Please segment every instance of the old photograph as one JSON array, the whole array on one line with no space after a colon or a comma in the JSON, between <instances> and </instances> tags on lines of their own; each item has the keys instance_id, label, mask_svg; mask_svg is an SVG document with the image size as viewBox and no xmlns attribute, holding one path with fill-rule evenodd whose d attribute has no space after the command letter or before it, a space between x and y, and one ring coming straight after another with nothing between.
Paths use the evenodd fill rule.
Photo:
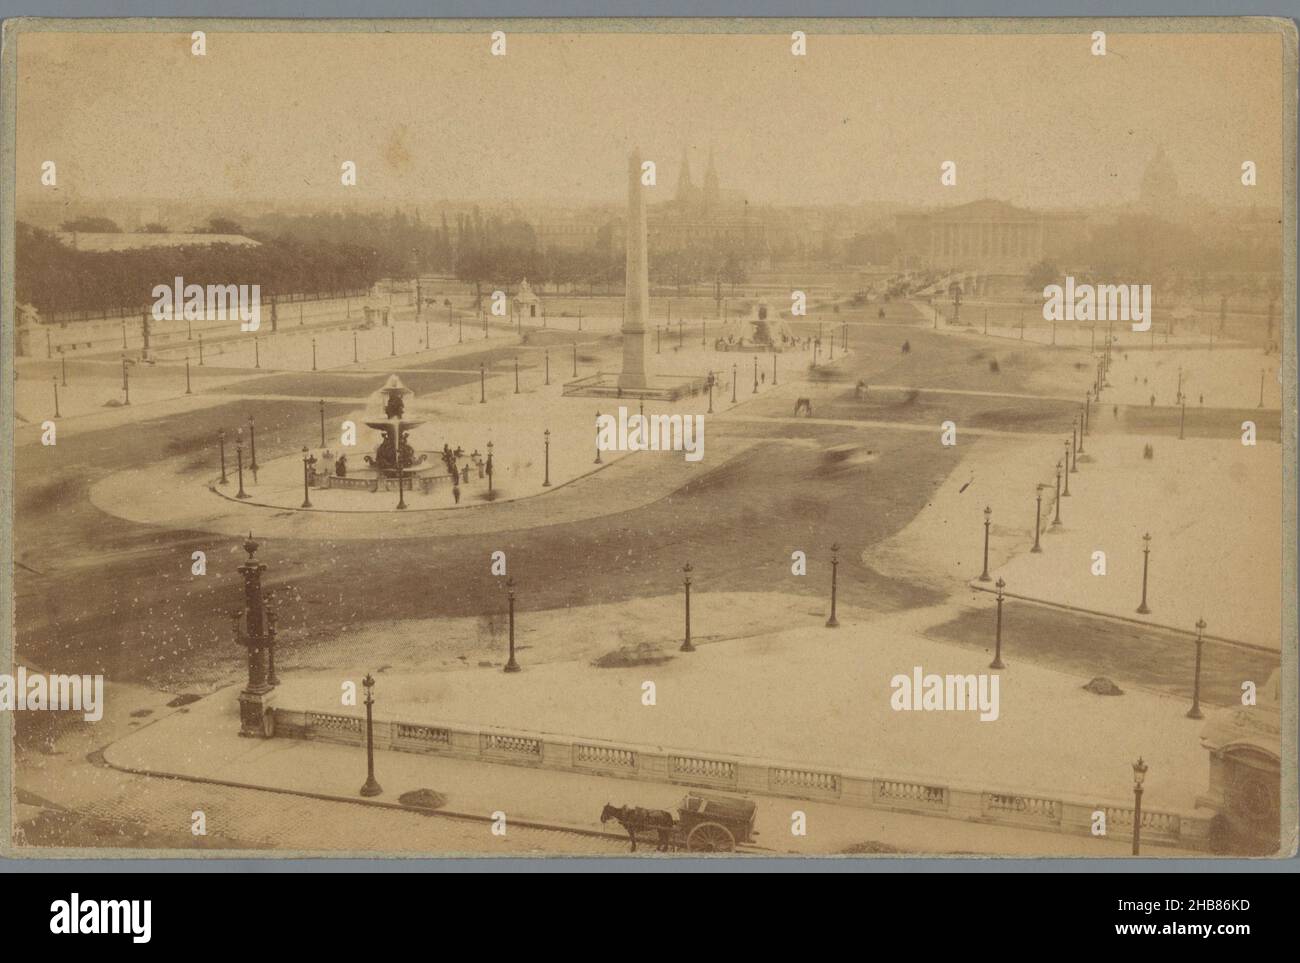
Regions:
<instances>
[{"instance_id":1,"label":"old photograph","mask_svg":"<svg viewBox=\"0 0 1300 963\"><path fill-rule=\"evenodd\" d=\"M1286 857L1296 852L1295 353L1295 28L1285 20L1202 20L8 21L5 26L5 563L0 715L10 786L0 805L3 856L178 857L819 857Z\"/></svg>"}]
</instances>

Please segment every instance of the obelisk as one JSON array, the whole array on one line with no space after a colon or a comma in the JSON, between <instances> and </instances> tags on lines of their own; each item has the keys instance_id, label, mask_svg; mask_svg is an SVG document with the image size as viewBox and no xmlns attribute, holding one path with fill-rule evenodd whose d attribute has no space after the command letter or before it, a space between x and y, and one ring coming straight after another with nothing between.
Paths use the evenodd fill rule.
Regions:
<instances>
[{"instance_id":1,"label":"obelisk","mask_svg":"<svg viewBox=\"0 0 1300 963\"><path fill-rule=\"evenodd\" d=\"M628 179L628 207L626 229L625 310L621 331L623 338L623 362L617 385L621 388L637 389L648 387L646 367L646 324L649 319L647 236L645 202L641 180L641 156L638 148L629 156Z\"/></svg>"}]
</instances>

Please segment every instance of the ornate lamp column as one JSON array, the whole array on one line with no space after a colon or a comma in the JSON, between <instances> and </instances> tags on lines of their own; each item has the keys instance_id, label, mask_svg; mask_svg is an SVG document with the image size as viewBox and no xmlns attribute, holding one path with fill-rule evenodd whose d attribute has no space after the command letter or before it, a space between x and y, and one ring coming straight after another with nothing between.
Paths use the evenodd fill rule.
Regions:
<instances>
[{"instance_id":1,"label":"ornate lamp column","mask_svg":"<svg viewBox=\"0 0 1300 963\"><path fill-rule=\"evenodd\" d=\"M1061 526L1060 513L1061 487L1062 467L1059 461L1056 467L1056 492L1055 515L1050 527L1056 528Z\"/></svg>"},{"instance_id":2,"label":"ornate lamp column","mask_svg":"<svg viewBox=\"0 0 1300 963\"><path fill-rule=\"evenodd\" d=\"M990 507L986 506L984 510L984 532L983 565L982 574L978 577L978 581L987 582L991 580L988 568L989 556L989 535L992 511Z\"/></svg>"},{"instance_id":3,"label":"ornate lamp column","mask_svg":"<svg viewBox=\"0 0 1300 963\"><path fill-rule=\"evenodd\" d=\"M244 587L244 609L233 616L237 641L247 649L248 683L239 696L241 728L240 736L268 738L274 734L274 720L271 697L275 686L270 665L270 654L274 638L273 616L268 615L266 601L261 585L261 575L267 568L254 557L259 545L250 533L243 546L249 557L239 568Z\"/></svg>"},{"instance_id":4,"label":"ornate lamp column","mask_svg":"<svg viewBox=\"0 0 1300 963\"><path fill-rule=\"evenodd\" d=\"M515 621L514 617L515 603L514 581L512 577L508 577L506 585L508 592L508 630L509 652L508 660L503 671L509 673L518 673L521 669L515 658Z\"/></svg>"},{"instance_id":5,"label":"ornate lamp column","mask_svg":"<svg viewBox=\"0 0 1300 963\"><path fill-rule=\"evenodd\" d=\"M690 591L692 580L691 573L693 569L688 561L683 569L684 577L685 603L685 636L680 651L687 652L695 651L691 638L690 605Z\"/></svg>"},{"instance_id":6,"label":"ornate lamp column","mask_svg":"<svg viewBox=\"0 0 1300 963\"><path fill-rule=\"evenodd\" d=\"M237 461L237 471L239 484L239 488L236 498L241 499L247 499L251 497L244 489L243 468L243 450L242 429L237 429L236 445Z\"/></svg>"},{"instance_id":7,"label":"ornate lamp column","mask_svg":"<svg viewBox=\"0 0 1300 963\"><path fill-rule=\"evenodd\" d=\"M368 673L363 680L363 686L365 690L367 757L367 779L358 793L364 797L371 797L379 795L383 792L382 788L375 778L374 773L373 714L373 697L372 692L375 682L372 676Z\"/></svg>"},{"instance_id":8,"label":"ornate lamp column","mask_svg":"<svg viewBox=\"0 0 1300 963\"><path fill-rule=\"evenodd\" d=\"M312 455L310 455L308 449L305 445L302 449L303 471L304 499L301 508L308 509L313 507L309 496L311 479L317 459Z\"/></svg>"},{"instance_id":9,"label":"ornate lamp column","mask_svg":"<svg viewBox=\"0 0 1300 963\"><path fill-rule=\"evenodd\" d=\"M1036 518L1034 530L1034 543L1031 549L1031 553L1042 553L1040 542L1041 516L1041 510L1042 490L1044 486L1040 483L1036 488Z\"/></svg>"},{"instance_id":10,"label":"ornate lamp column","mask_svg":"<svg viewBox=\"0 0 1300 963\"><path fill-rule=\"evenodd\" d=\"M1203 631L1207 624L1203 618L1198 618L1196 625L1197 633L1195 644L1196 649L1194 683L1192 706L1186 715L1189 718L1198 720L1204 717L1199 705L1199 695L1202 660L1202 650L1204 642Z\"/></svg>"},{"instance_id":11,"label":"ornate lamp column","mask_svg":"<svg viewBox=\"0 0 1300 963\"><path fill-rule=\"evenodd\" d=\"M839 544L834 542L831 547L832 555L832 576L830 613L826 623L826 627L834 628L839 626L836 614L837 592L837 578L838 558Z\"/></svg>"},{"instance_id":12,"label":"ornate lamp column","mask_svg":"<svg viewBox=\"0 0 1300 963\"><path fill-rule=\"evenodd\" d=\"M1134 780L1134 816L1132 846L1132 855L1137 856L1140 852L1140 843L1142 816L1141 806L1143 791L1143 781L1149 768L1140 756L1136 763L1132 765Z\"/></svg>"},{"instance_id":13,"label":"ornate lamp column","mask_svg":"<svg viewBox=\"0 0 1300 963\"><path fill-rule=\"evenodd\" d=\"M1004 598L1005 581L1000 577L995 584L997 592L996 597L997 612L996 620L995 657L989 667L995 669L1001 669L1005 667L1001 658L1002 636L1002 613Z\"/></svg>"},{"instance_id":14,"label":"ornate lamp column","mask_svg":"<svg viewBox=\"0 0 1300 963\"><path fill-rule=\"evenodd\" d=\"M255 423L254 418L250 415L248 419L248 423L250 442L250 470L256 473L259 469L256 456L255 433Z\"/></svg>"},{"instance_id":15,"label":"ornate lamp column","mask_svg":"<svg viewBox=\"0 0 1300 963\"><path fill-rule=\"evenodd\" d=\"M1149 614L1150 610L1147 604L1147 582L1148 578L1150 545L1151 537L1149 533L1143 535L1143 541L1144 545L1143 550L1144 558L1143 569L1141 602L1137 610L1137 614Z\"/></svg>"}]
</instances>

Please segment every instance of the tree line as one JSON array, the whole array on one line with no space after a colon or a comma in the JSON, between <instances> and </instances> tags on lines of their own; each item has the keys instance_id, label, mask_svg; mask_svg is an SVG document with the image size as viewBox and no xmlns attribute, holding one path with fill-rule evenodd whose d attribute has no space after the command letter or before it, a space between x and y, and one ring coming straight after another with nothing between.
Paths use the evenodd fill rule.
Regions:
<instances>
[{"instance_id":1,"label":"tree line","mask_svg":"<svg viewBox=\"0 0 1300 963\"><path fill-rule=\"evenodd\" d=\"M517 218L486 216L476 209L432 224L399 210L389 214L368 213L266 214L244 223L216 215L190 233L245 236L257 242L257 246L223 243L141 247L107 251L80 250L62 242L55 234L20 221L16 239L16 294L19 302L33 305L48 321L136 312L151 304L153 287L181 276L187 284L260 284L263 297L336 296L368 290L380 278L408 279L430 273L455 277L473 287L480 298L485 290L516 285L526 277L535 288L590 293L621 288L626 255L612 220L582 249L542 247L531 224ZM734 286L748 279L740 252L704 247L652 252L649 261L651 283L680 289L717 281ZM105 217L80 217L63 223L65 233L123 233L117 224ZM165 225L149 224L136 233L167 234Z\"/></svg>"}]
</instances>

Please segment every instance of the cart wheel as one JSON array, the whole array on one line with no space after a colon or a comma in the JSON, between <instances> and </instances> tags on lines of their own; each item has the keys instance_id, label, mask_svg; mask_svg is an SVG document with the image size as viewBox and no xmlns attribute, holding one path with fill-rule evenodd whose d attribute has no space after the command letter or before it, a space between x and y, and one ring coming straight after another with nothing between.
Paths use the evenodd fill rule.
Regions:
<instances>
[{"instance_id":1,"label":"cart wheel","mask_svg":"<svg viewBox=\"0 0 1300 963\"><path fill-rule=\"evenodd\" d=\"M723 825L713 822L702 822L692 828L687 837L687 850L693 852L729 852L734 851L735 841L731 832Z\"/></svg>"}]
</instances>

